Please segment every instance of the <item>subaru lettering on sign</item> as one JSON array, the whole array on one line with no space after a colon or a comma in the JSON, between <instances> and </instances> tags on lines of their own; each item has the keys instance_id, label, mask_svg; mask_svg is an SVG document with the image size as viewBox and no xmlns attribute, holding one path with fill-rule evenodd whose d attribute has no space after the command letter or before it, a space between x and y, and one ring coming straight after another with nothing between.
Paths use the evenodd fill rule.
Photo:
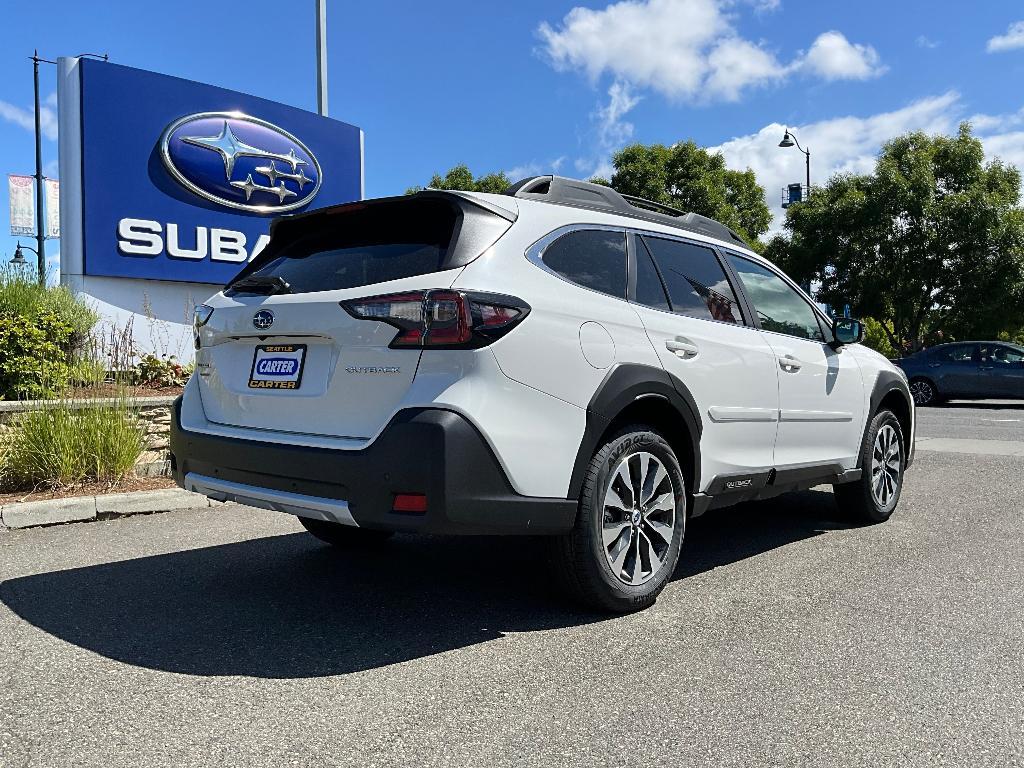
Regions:
<instances>
[{"instance_id":1,"label":"subaru lettering on sign","mask_svg":"<svg viewBox=\"0 0 1024 768\"><path fill-rule=\"evenodd\" d=\"M189 115L172 122L164 132L160 142L162 160L172 176L189 190L206 199L227 207L261 214L286 212L306 205L320 190L322 172L314 155L299 139L283 129L264 120L237 112L214 112Z\"/></svg>"}]
</instances>

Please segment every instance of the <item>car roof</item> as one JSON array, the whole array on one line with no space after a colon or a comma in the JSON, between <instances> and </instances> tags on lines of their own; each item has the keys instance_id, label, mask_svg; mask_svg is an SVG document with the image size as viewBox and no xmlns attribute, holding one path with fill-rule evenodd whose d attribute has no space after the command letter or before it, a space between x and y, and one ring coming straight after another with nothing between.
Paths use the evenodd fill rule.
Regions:
<instances>
[{"instance_id":1,"label":"car roof","mask_svg":"<svg viewBox=\"0 0 1024 768\"><path fill-rule=\"evenodd\" d=\"M556 205L576 210L576 214L566 210L565 224L603 224L643 230L676 237L682 236L716 246L725 247L761 263L772 264L752 250L738 235L727 239L698 226L687 226L676 217L665 215L646 215L644 211L636 209L636 214L624 212L601 205L578 204L548 199L541 195L533 194L511 198L507 195L471 192L458 192L460 196L499 206L518 204L519 214L539 206L550 212ZM577 182L583 185L613 192L609 188L587 182ZM727 232L733 232L716 221L705 219ZM688 214L693 218L697 214Z\"/></svg>"}]
</instances>

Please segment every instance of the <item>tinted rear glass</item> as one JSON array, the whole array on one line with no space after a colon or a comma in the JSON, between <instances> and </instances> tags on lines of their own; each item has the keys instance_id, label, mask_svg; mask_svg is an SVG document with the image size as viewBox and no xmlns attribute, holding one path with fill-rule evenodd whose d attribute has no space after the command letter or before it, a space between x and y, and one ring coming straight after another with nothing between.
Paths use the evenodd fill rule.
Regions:
<instances>
[{"instance_id":1,"label":"tinted rear glass","mask_svg":"<svg viewBox=\"0 0 1024 768\"><path fill-rule=\"evenodd\" d=\"M572 282L603 293L625 298L627 266L626 262L625 231L595 230L580 230L566 234L547 247L543 254L543 261L548 267Z\"/></svg>"},{"instance_id":2,"label":"tinted rear glass","mask_svg":"<svg viewBox=\"0 0 1024 768\"><path fill-rule=\"evenodd\" d=\"M243 272L240 276L280 277L288 283L293 294L351 288L435 272L443 268L459 216L458 210L444 200L411 200L343 209L336 214L309 220L309 232L303 232L303 219L289 222L276 231L255 269Z\"/></svg>"}]
</instances>

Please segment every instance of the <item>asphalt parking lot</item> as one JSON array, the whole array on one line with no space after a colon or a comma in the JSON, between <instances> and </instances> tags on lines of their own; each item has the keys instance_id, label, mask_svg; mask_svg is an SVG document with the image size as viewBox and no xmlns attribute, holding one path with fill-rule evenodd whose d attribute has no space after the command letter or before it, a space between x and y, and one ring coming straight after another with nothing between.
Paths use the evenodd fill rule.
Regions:
<instances>
[{"instance_id":1,"label":"asphalt parking lot","mask_svg":"<svg viewBox=\"0 0 1024 768\"><path fill-rule=\"evenodd\" d=\"M537 542L527 540L399 538L379 553L341 555L315 542L289 517L239 506L0 533L0 766L400 765L405 766L1002 766L1024 764L1024 408L988 403L921 410L918 461L908 476L901 507L887 525L851 528L838 519L828 490L816 490L707 515L690 526L680 569L654 608L637 615L613 618L579 612L550 589Z\"/></svg>"}]
</instances>

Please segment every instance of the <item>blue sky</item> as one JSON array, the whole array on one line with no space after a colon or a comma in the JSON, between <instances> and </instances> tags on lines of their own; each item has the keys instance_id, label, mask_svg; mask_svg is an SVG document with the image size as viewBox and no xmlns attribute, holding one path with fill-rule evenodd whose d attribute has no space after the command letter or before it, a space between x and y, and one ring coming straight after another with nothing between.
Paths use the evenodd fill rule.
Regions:
<instances>
[{"instance_id":1,"label":"blue sky","mask_svg":"<svg viewBox=\"0 0 1024 768\"><path fill-rule=\"evenodd\" d=\"M802 156L776 147L785 124L812 150L812 173L818 182L836 170L868 170L881 142L905 130L953 131L960 120L973 119L989 153L1024 167L1024 4L1014 0L972 3L927 1L798 2L794 0L634 0L620 3L523 0L502 3L456 0L361 3L329 0L330 107L332 116L361 126L366 134L366 186L369 197L397 193L461 161L478 173L501 170L517 175L556 171L581 178L606 170L611 152L629 141L669 143L689 139L721 149L730 166L754 168L775 207L783 184L803 179ZM0 16L10 33L0 53L0 172L33 173L31 52L34 45L48 59L87 51L108 53L115 62L224 86L315 110L313 0L249 0L243 4L178 0L174 3L52 0L48 3L5 3ZM56 176L56 122L51 105L45 115L44 164ZM0 194L3 216L0 259L11 256L5 183ZM55 91L55 68L43 65L42 93L45 100Z\"/></svg>"}]
</instances>

